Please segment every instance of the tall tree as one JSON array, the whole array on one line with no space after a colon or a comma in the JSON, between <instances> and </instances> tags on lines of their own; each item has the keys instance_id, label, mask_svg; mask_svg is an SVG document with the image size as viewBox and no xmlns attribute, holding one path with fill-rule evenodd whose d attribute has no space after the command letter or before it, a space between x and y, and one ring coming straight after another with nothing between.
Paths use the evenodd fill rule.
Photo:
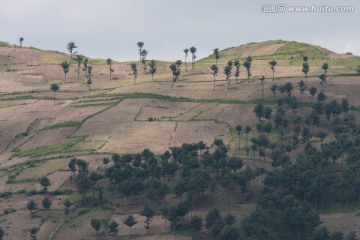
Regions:
<instances>
[{"instance_id":1,"label":"tall tree","mask_svg":"<svg viewBox=\"0 0 360 240\"><path fill-rule=\"evenodd\" d=\"M172 83L172 87L174 87L174 81L175 83L180 75L180 69L178 64L174 63L175 64L171 64L170 67L171 70L173 75Z\"/></svg>"},{"instance_id":2,"label":"tall tree","mask_svg":"<svg viewBox=\"0 0 360 240\"><path fill-rule=\"evenodd\" d=\"M315 97L315 96L317 92L317 89L314 87L310 87L309 90L310 95L311 95L314 101Z\"/></svg>"},{"instance_id":3,"label":"tall tree","mask_svg":"<svg viewBox=\"0 0 360 240\"><path fill-rule=\"evenodd\" d=\"M78 186L78 192L81 194L82 198L82 203L85 204L85 201L86 193L90 190L91 186L91 182L87 173L83 172L80 172L77 177L76 182Z\"/></svg>"},{"instance_id":4,"label":"tall tree","mask_svg":"<svg viewBox=\"0 0 360 240\"><path fill-rule=\"evenodd\" d=\"M244 61L243 65L246 69L247 71L248 81L248 83L251 75L251 70L252 58L250 55L248 58L247 56L245 63Z\"/></svg>"},{"instance_id":5,"label":"tall tree","mask_svg":"<svg viewBox=\"0 0 360 240\"><path fill-rule=\"evenodd\" d=\"M147 72L147 69L146 58L148 54L148 51L144 49L141 51L141 63L143 64L144 74L148 73Z\"/></svg>"},{"instance_id":6,"label":"tall tree","mask_svg":"<svg viewBox=\"0 0 360 240\"><path fill-rule=\"evenodd\" d=\"M69 42L67 46L67 50L69 51L71 55L71 60L74 53L75 54L77 53L73 51L75 50L74 49L78 48L77 47L75 43L73 42Z\"/></svg>"},{"instance_id":7,"label":"tall tree","mask_svg":"<svg viewBox=\"0 0 360 240\"><path fill-rule=\"evenodd\" d=\"M110 159L106 157L104 158L103 159L103 163L105 166L105 170L107 165L110 161Z\"/></svg>"},{"instance_id":8,"label":"tall tree","mask_svg":"<svg viewBox=\"0 0 360 240\"><path fill-rule=\"evenodd\" d=\"M36 227L31 227L33 228L29 229L31 240L37 240L37 234L39 229Z\"/></svg>"},{"instance_id":9,"label":"tall tree","mask_svg":"<svg viewBox=\"0 0 360 240\"><path fill-rule=\"evenodd\" d=\"M21 48L24 40L24 38L22 37L20 37L19 41L20 45Z\"/></svg>"},{"instance_id":10,"label":"tall tree","mask_svg":"<svg viewBox=\"0 0 360 240\"><path fill-rule=\"evenodd\" d=\"M202 227L203 219L201 217L197 216L193 216L192 218L191 216L190 225L193 230L194 230L196 235L195 234L195 239L198 239L198 233L201 229Z\"/></svg>"},{"instance_id":11,"label":"tall tree","mask_svg":"<svg viewBox=\"0 0 360 240\"><path fill-rule=\"evenodd\" d=\"M48 197L45 197L42 202L42 204L43 208L47 211L51 208L52 202Z\"/></svg>"},{"instance_id":12,"label":"tall tree","mask_svg":"<svg viewBox=\"0 0 360 240\"><path fill-rule=\"evenodd\" d=\"M224 74L226 75L226 79L228 83L228 90L229 90L231 82L232 70L233 63L230 59L227 63L226 67L224 69Z\"/></svg>"},{"instance_id":13,"label":"tall tree","mask_svg":"<svg viewBox=\"0 0 360 240\"><path fill-rule=\"evenodd\" d=\"M115 240L115 238L118 232L118 228L119 224L115 221L113 220L108 226L110 232L113 236Z\"/></svg>"},{"instance_id":14,"label":"tall tree","mask_svg":"<svg viewBox=\"0 0 360 240\"><path fill-rule=\"evenodd\" d=\"M242 126L241 125L237 125L236 127L235 125L235 130L237 131L238 137L238 149L240 152L240 139L242 128Z\"/></svg>"},{"instance_id":15,"label":"tall tree","mask_svg":"<svg viewBox=\"0 0 360 240\"><path fill-rule=\"evenodd\" d=\"M142 59L142 49L144 45L144 42L137 42L138 49L139 53L139 57L140 61L139 59L140 63Z\"/></svg>"},{"instance_id":16,"label":"tall tree","mask_svg":"<svg viewBox=\"0 0 360 240\"><path fill-rule=\"evenodd\" d=\"M89 59L88 58L84 58L83 63L83 71L85 71L85 73L86 79L88 76L88 65L89 67L88 63Z\"/></svg>"},{"instance_id":17,"label":"tall tree","mask_svg":"<svg viewBox=\"0 0 360 240\"><path fill-rule=\"evenodd\" d=\"M76 55L75 61L76 60L78 67L78 71L77 69L78 74L78 78L80 78L80 68L83 61L85 57L82 55Z\"/></svg>"},{"instance_id":18,"label":"tall tree","mask_svg":"<svg viewBox=\"0 0 360 240\"><path fill-rule=\"evenodd\" d=\"M96 231L96 235L98 235L98 231L100 230L101 226L101 220L99 219L91 219L90 224L94 229Z\"/></svg>"},{"instance_id":19,"label":"tall tree","mask_svg":"<svg viewBox=\"0 0 360 240\"><path fill-rule=\"evenodd\" d=\"M322 90L323 92L326 86L327 78L327 76L325 74L321 74L320 76L319 74L320 84L322 86Z\"/></svg>"},{"instance_id":20,"label":"tall tree","mask_svg":"<svg viewBox=\"0 0 360 240\"><path fill-rule=\"evenodd\" d=\"M191 47L190 50L190 51L192 54L192 69L195 69L195 63L196 55L195 54L197 50L195 47Z\"/></svg>"},{"instance_id":21,"label":"tall tree","mask_svg":"<svg viewBox=\"0 0 360 240\"><path fill-rule=\"evenodd\" d=\"M154 209L153 209L147 204L145 204L145 205L142 210L141 209L140 215L144 216L146 218L145 221L145 229L147 229L147 233L149 233L150 228L150 224L152 219L155 215L155 213Z\"/></svg>"},{"instance_id":22,"label":"tall tree","mask_svg":"<svg viewBox=\"0 0 360 240\"><path fill-rule=\"evenodd\" d=\"M4 229L0 227L0 240L3 240L3 238L5 234L4 230L2 230Z\"/></svg>"},{"instance_id":23,"label":"tall tree","mask_svg":"<svg viewBox=\"0 0 360 240\"><path fill-rule=\"evenodd\" d=\"M39 182L40 184L43 188L43 192L46 193L48 189L49 186L51 186L51 183L49 179L45 176L44 176L40 178Z\"/></svg>"},{"instance_id":24,"label":"tall tree","mask_svg":"<svg viewBox=\"0 0 360 240\"><path fill-rule=\"evenodd\" d=\"M277 84L273 84L270 88L270 89L274 96L274 100L276 100L276 90L278 89L278 85Z\"/></svg>"},{"instance_id":25,"label":"tall tree","mask_svg":"<svg viewBox=\"0 0 360 240\"><path fill-rule=\"evenodd\" d=\"M136 83L136 79L138 75L138 73L136 63L130 63L131 69L132 74L130 75L133 75L134 79L134 86Z\"/></svg>"},{"instance_id":26,"label":"tall tree","mask_svg":"<svg viewBox=\"0 0 360 240\"><path fill-rule=\"evenodd\" d=\"M185 54L185 59L186 73L187 71L187 60L189 49L187 49L187 48L183 50Z\"/></svg>"},{"instance_id":27,"label":"tall tree","mask_svg":"<svg viewBox=\"0 0 360 240\"><path fill-rule=\"evenodd\" d=\"M305 83L306 89L307 87L307 83L308 75L307 75L309 71L309 64L307 62L307 61L303 63L303 67L301 71L304 73L306 81Z\"/></svg>"},{"instance_id":28,"label":"tall tree","mask_svg":"<svg viewBox=\"0 0 360 240\"><path fill-rule=\"evenodd\" d=\"M122 222L129 227L130 231L130 236L132 236L132 232L131 231L132 227L138 223L136 219L133 215L130 215Z\"/></svg>"},{"instance_id":29,"label":"tall tree","mask_svg":"<svg viewBox=\"0 0 360 240\"><path fill-rule=\"evenodd\" d=\"M237 61L234 61L234 65L236 69L235 72L234 76L236 77L236 84L238 80L238 79L240 76L240 68L241 64L239 60L235 60Z\"/></svg>"},{"instance_id":30,"label":"tall tree","mask_svg":"<svg viewBox=\"0 0 360 240\"><path fill-rule=\"evenodd\" d=\"M261 78L260 78L262 89L262 99L264 99L264 89L265 77L263 74Z\"/></svg>"},{"instance_id":31,"label":"tall tree","mask_svg":"<svg viewBox=\"0 0 360 240\"><path fill-rule=\"evenodd\" d=\"M216 65L212 65L211 67L213 78L214 76L214 89L215 87L215 83L216 79L215 79L218 73L218 66Z\"/></svg>"},{"instance_id":32,"label":"tall tree","mask_svg":"<svg viewBox=\"0 0 360 240\"><path fill-rule=\"evenodd\" d=\"M55 107L55 103L56 97L55 99L55 94L60 88L58 84L51 84L50 86L50 90L54 92L54 105Z\"/></svg>"},{"instance_id":33,"label":"tall tree","mask_svg":"<svg viewBox=\"0 0 360 240\"><path fill-rule=\"evenodd\" d=\"M213 51L213 52L216 62L215 64L217 65L218 64L218 60L220 57L219 48L215 48Z\"/></svg>"},{"instance_id":34,"label":"tall tree","mask_svg":"<svg viewBox=\"0 0 360 240\"><path fill-rule=\"evenodd\" d=\"M87 83L89 91L91 90L90 87L92 83L92 71L93 69L91 65L89 65L87 69L87 74L88 78Z\"/></svg>"},{"instance_id":35,"label":"tall tree","mask_svg":"<svg viewBox=\"0 0 360 240\"><path fill-rule=\"evenodd\" d=\"M106 61L106 62L109 67L109 72L110 82L112 79L112 74L114 71L112 67L112 62L113 62L111 58L108 58Z\"/></svg>"},{"instance_id":36,"label":"tall tree","mask_svg":"<svg viewBox=\"0 0 360 240\"><path fill-rule=\"evenodd\" d=\"M327 72L329 68L329 67L328 63L324 63L322 66L322 68L324 71L324 75L327 76Z\"/></svg>"},{"instance_id":37,"label":"tall tree","mask_svg":"<svg viewBox=\"0 0 360 240\"><path fill-rule=\"evenodd\" d=\"M31 216L33 216L33 211L37 209L37 204L32 198L27 204L27 208L30 212Z\"/></svg>"},{"instance_id":38,"label":"tall tree","mask_svg":"<svg viewBox=\"0 0 360 240\"><path fill-rule=\"evenodd\" d=\"M66 82L66 77L68 72L69 72L70 65L71 64L66 61L65 61L60 64L63 70L65 77L65 84Z\"/></svg>"},{"instance_id":39,"label":"tall tree","mask_svg":"<svg viewBox=\"0 0 360 240\"><path fill-rule=\"evenodd\" d=\"M273 60L269 62L271 70L272 70L273 76L273 82L274 80L275 66L277 65L277 61Z\"/></svg>"},{"instance_id":40,"label":"tall tree","mask_svg":"<svg viewBox=\"0 0 360 240\"><path fill-rule=\"evenodd\" d=\"M246 147L247 149L248 137L248 136L251 131L252 130L250 126L247 125L245 128L246 140Z\"/></svg>"},{"instance_id":41,"label":"tall tree","mask_svg":"<svg viewBox=\"0 0 360 240\"><path fill-rule=\"evenodd\" d=\"M299 88L300 92L300 97L299 98L301 104L301 99L304 92L306 88L305 82L302 80L301 79L298 83Z\"/></svg>"},{"instance_id":42,"label":"tall tree","mask_svg":"<svg viewBox=\"0 0 360 240\"><path fill-rule=\"evenodd\" d=\"M67 199L63 202L65 215L68 215L69 214L69 210L72 205L72 202L68 199Z\"/></svg>"},{"instance_id":43,"label":"tall tree","mask_svg":"<svg viewBox=\"0 0 360 240\"><path fill-rule=\"evenodd\" d=\"M152 81L153 79L153 77L157 70L156 63L154 60L151 60L149 64L150 69L150 73L152 77Z\"/></svg>"}]
</instances>

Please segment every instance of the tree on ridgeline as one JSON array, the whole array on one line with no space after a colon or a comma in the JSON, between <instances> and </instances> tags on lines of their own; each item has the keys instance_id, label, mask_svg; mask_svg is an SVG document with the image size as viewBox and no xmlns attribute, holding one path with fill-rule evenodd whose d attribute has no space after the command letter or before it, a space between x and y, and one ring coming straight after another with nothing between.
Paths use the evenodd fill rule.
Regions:
<instances>
[{"instance_id":1,"label":"tree on ridgeline","mask_svg":"<svg viewBox=\"0 0 360 240\"><path fill-rule=\"evenodd\" d=\"M143 64L144 74L147 74L147 69L146 58L148 54L148 51L144 49L141 51L141 63Z\"/></svg>"},{"instance_id":2,"label":"tree on ridgeline","mask_svg":"<svg viewBox=\"0 0 360 240\"><path fill-rule=\"evenodd\" d=\"M187 48L183 50L185 54L185 61L186 73L187 71L187 60L189 49L187 49Z\"/></svg>"},{"instance_id":3,"label":"tree on ridgeline","mask_svg":"<svg viewBox=\"0 0 360 240\"><path fill-rule=\"evenodd\" d=\"M236 79L236 84L238 81L239 76L240 78L240 68L241 64L239 60L235 60L237 61L234 61L234 65L236 69L234 75Z\"/></svg>"},{"instance_id":4,"label":"tree on ridgeline","mask_svg":"<svg viewBox=\"0 0 360 240\"><path fill-rule=\"evenodd\" d=\"M246 68L247 72L248 83L251 75L251 72L252 58L250 55L248 58L247 56L245 63L244 61L243 66Z\"/></svg>"},{"instance_id":5,"label":"tree on ridgeline","mask_svg":"<svg viewBox=\"0 0 360 240\"><path fill-rule=\"evenodd\" d=\"M87 79L88 75L88 65L89 67L88 63L89 59L88 58L84 58L83 63L83 71L85 72L85 76Z\"/></svg>"},{"instance_id":6,"label":"tree on ridgeline","mask_svg":"<svg viewBox=\"0 0 360 240\"><path fill-rule=\"evenodd\" d=\"M216 62L215 64L217 65L218 64L218 60L220 57L219 48L215 48L213 51L213 52Z\"/></svg>"},{"instance_id":7,"label":"tree on ridgeline","mask_svg":"<svg viewBox=\"0 0 360 240\"><path fill-rule=\"evenodd\" d=\"M112 64L113 62L111 58L108 58L106 61L106 62L109 67L109 74L110 82L112 79L112 74L114 71L112 67Z\"/></svg>"},{"instance_id":8,"label":"tree on ridgeline","mask_svg":"<svg viewBox=\"0 0 360 240\"><path fill-rule=\"evenodd\" d=\"M211 66L212 74L214 78L214 87L215 89L215 85L216 77L218 73L218 66L214 64L214 65Z\"/></svg>"},{"instance_id":9,"label":"tree on ridgeline","mask_svg":"<svg viewBox=\"0 0 360 240\"><path fill-rule=\"evenodd\" d=\"M142 49L144 45L144 42L137 42L138 49L139 55L139 60L141 63L142 57Z\"/></svg>"},{"instance_id":10,"label":"tree on ridgeline","mask_svg":"<svg viewBox=\"0 0 360 240\"><path fill-rule=\"evenodd\" d=\"M66 61L62 62L60 65L62 68L64 73L65 79L65 84L67 79L66 76L67 78L67 74L69 71L70 65L71 64Z\"/></svg>"},{"instance_id":11,"label":"tree on ridgeline","mask_svg":"<svg viewBox=\"0 0 360 240\"><path fill-rule=\"evenodd\" d=\"M271 70L272 70L273 76L273 82L274 80L275 66L277 65L277 61L273 60L269 62Z\"/></svg>"},{"instance_id":12,"label":"tree on ridgeline","mask_svg":"<svg viewBox=\"0 0 360 240\"><path fill-rule=\"evenodd\" d=\"M196 55L195 54L197 50L195 47L191 47L190 50L190 51L192 54L192 69L195 69L195 63Z\"/></svg>"},{"instance_id":13,"label":"tree on ridgeline","mask_svg":"<svg viewBox=\"0 0 360 240\"><path fill-rule=\"evenodd\" d=\"M231 83L232 69L233 63L230 59L227 63L227 65L224 69L224 74L226 75L226 79L228 82L228 90L229 90Z\"/></svg>"},{"instance_id":14,"label":"tree on ridgeline","mask_svg":"<svg viewBox=\"0 0 360 240\"><path fill-rule=\"evenodd\" d=\"M181 60L177 60L176 63L170 65L170 68L172 72L173 76L172 83L172 87L174 87L174 82L176 82L177 81L179 76L180 76L180 70Z\"/></svg>"},{"instance_id":15,"label":"tree on ridgeline","mask_svg":"<svg viewBox=\"0 0 360 240\"><path fill-rule=\"evenodd\" d=\"M67 49L71 55L71 60L74 53L75 54L78 52L74 52L74 49L78 48L77 47L75 43L73 42L69 42L67 46Z\"/></svg>"},{"instance_id":16,"label":"tree on ridgeline","mask_svg":"<svg viewBox=\"0 0 360 240\"><path fill-rule=\"evenodd\" d=\"M87 83L89 91L92 89L90 87L92 83L92 75L93 77L92 72L93 68L90 64L87 69L87 79L88 77Z\"/></svg>"},{"instance_id":17,"label":"tree on ridgeline","mask_svg":"<svg viewBox=\"0 0 360 240\"><path fill-rule=\"evenodd\" d=\"M307 87L307 85L308 75L307 75L310 69L309 66L308 62L308 58L307 56L303 56L303 61L304 59L303 66L303 67L301 71L304 73L306 82L305 83L306 89Z\"/></svg>"},{"instance_id":18,"label":"tree on ridgeline","mask_svg":"<svg viewBox=\"0 0 360 240\"><path fill-rule=\"evenodd\" d=\"M22 37L20 37L19 41L20 45L21 48L24 40L24 38Z\"/></svg>"},{"instance_id":19,"label":"tree on ridgeline","mask_svg":"<svg viewBox=\"0 0 360 240\"><path fill-rule=\"evenodd\" d=\"M137 68L136 63L130 63L131 69L131 73L132 71L131 75L133 76L134 80L134 86L136 83L136 79L138 75L138 71Z\"/></svg>"},{"instance_id":20,"label":"tree on ridgeline","mask_svg":"<svg viewBox=\"0 0 360 240\"><path fill-rule=\"evenodd\" d=\"M77 69L78 74L78 78L80 78L80 68L83 61L85 57L82 55L76 55L75 61L76 60L78 67L78 71Z\"/></svg>"},{"instance_id":21,"label":"tree on ridgeline","mask_svg":"<svg viewBox=\"0 0 360 240\"><path fill-rule=\"evenodd\" d=\"M152 77L152 81L153 79L153 77L157 70L156 63L154 60L151 60L149 64L150 69L150 73Z\"/></svg>"}]
</instances>

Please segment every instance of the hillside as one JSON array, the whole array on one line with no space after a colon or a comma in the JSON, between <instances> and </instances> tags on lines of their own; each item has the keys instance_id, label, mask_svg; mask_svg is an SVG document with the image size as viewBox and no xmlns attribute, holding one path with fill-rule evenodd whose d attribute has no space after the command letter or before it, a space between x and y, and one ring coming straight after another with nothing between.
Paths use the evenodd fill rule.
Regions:
<instances>
[{"instance_id":1,"label":"hillside","mask_svg":"<svg viewBox=\"0 0 360 240\"><path fill-rule=\"evenodd\" d=\"M109 179L105 178L107 169L114 165L112 160L108 167L102 160L118 154L123 155L130 154L132 161L145 149L149 149L159 161L163 153L186 143L204 143L212 153L218 148L213 139L222 139L230 157L242 158L245 167L271 169L272 163L271 155L274 149L267 147L263 158L259 149L253 149L251 139L259 137L262 132L257 132L259 121L253 110L260 103L272 111L272 117L262 119L262 123L273 121L279 108L277 100L283 98L297 103L285 102L286 113L289 117L283 129L273 127L265 134L275 146L282 146L292 135L296 117L303 119L311 112L316 98L323 88L326 95L323 105L334 100L340 102L345 98L350 102L352 115L359 118L360 101L358 94L360 90L359 77L355 74L360 61L358 56L339 54L320 47L302 43L277 40L259 43L252 43L222 50L218 64L219 72L214 81L210 66L216 62L213 55L197 61L195 69L191 69L191 63L187 64L187 72L183 62L179 78L172 87L172 74L169 68L171 63L157 61L157 70L153 77L145 72L141 63L137 62L138 77L134 80L129 62L112 62L112 80L109 79L109 67L103 59L88 59L93 68L91 86L81 66L78 77L78 65L68 54L25 47L17 47L0 42L0 209L9 209L10 213L2 213L2 224L11 239L25 239L31 226L40 226L39 239L47 239L53 233L56 239L67 239L66 233L74 233L78 239L96 239L89 224L91 218L123 220L126 213L139 214L140 206L133 204L128 205L128 197L112 196L112 192L107 188ZM91 200L89 190L88 199L95 206L82 205L76 182L69 179L71 174L68 164L71 157L85 160L91 172L99 171L103 178L98 183L104 188L105 203ZM235 192L241 196L239 202L228 204L224 197L228 195L224 186L215 196L219 208L225 212L235 212L240 220L251 213L255 205L254 197L261 186L264 176L248 179L249 189L247 193ZM38 179L47 176L52 183L49 189L54 204L50 214L39 209L36 217L30 218L26 205L30 197L40 203L43 197ZM331 128L332 123L323 116L318 126L302 124L313 128L310 141L320 152L323 141L329 143L338 137ZM253 56L249 80L244 66L240 66L240 77L227 80L223 69L229 60L239 60L242 64L247 56ZM153 227L160 230L147 238L141 222L134 230L140 233L136 239L165 239L170 230L163 230L159 205L157 211ZM309 57L308 89L300 92L299 81L306 79L301 69L304 55ZM193 211L203 216L212 205L212 193L207 189L205 205L197 208ZM338 230L338 214L321 216L331 230ZM286 93L279 90L274 94L270 89L271 85L284 86L288 83L293 84L289 94L297 98L289 100ZM63 199L71 199L80 209L74 208L69 217L63 214ZM324 62L329 64L325 89L319 78ZM166 201L176 203L183 199L176 196L171 185ZM65 78L61 63L71 60L70 69ZM274 58L277 62L273 80L269 62ZM50 90L50 84L58 84L60 90L54 93ZM128 230L122 225L119 235L125 238ZM172 179L169 175L169 184L175 184L179 176L175 174ZM208 239L208 231L202 230L200 239ZM310 87L314 87L319 91L312 97L309 92ZM322 130L328 133L324 140L317 136ZM186 231L178 239L191 239ZM148 198L144 195L135 199L143 203ZM253 129L248 135L244 133L245 125ZM299 143L298 150L303 152L306 143ZM203 157L204 151L197 149L196 157ZM356 227L347 227L346 232L353 230L360 232ZM238 124L243 127L240 136L237 131ZM350 215L358 225L358 217ZM266 78L263 83L259 79L263 74ZM295 150L287 154L292 157L296 154ZM78 232L74 232L74 226L80 228ZM349 212L341 212L348 217Z\"/></svg>"}]
</instances>

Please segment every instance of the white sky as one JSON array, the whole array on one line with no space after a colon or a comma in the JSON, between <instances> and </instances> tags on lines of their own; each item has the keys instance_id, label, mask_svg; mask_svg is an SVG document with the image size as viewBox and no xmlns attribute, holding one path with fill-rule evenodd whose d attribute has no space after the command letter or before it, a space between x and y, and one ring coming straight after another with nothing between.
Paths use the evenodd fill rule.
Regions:
<instances>
[{"instance_id":1,"label":"white sky","mask_svg":"<svg viewBox=\"0 0 360 240\"><path fill-rule=\"evenodd\" d=\"M173 61L179 59L183 59L183 49L195 46L198 50L198 59L209 55L215 47L222 49L247 43L276 39L293 40L315 44L337 52L351 52L360 55L360 34L359 30L360 14L360 1L356 0L253 0L185 0L179 1L167 0L0 0L0 41L4 41L14 44L18 44L19 38L24 37L24 45L47 50L55 50L66 52L66 46L68 42L73 41L77 44L79 53L96 58L110 58L121 61L138 60L137 41L145 42L144 48L149 51L148 59L157 59ZM261 5L274 3L292 5L312 5L355 6L355 13L261 13Z\"/></svg>"}]
</instances>

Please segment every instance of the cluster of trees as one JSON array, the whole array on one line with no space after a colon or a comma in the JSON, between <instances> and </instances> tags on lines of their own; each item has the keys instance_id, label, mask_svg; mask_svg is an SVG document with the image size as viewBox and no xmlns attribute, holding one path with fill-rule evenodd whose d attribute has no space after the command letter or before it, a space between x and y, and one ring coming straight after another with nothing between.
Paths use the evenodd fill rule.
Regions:
<instances>
[{"instance_id":1,"label":"cluster of trees","mask_svg":"<svg viewBox=\"0 0 360 240\"><path fill-rule=\"evenodd\" d=\"M315 229L320 224L319 217L312 209L323 208L334 202L345 205L352 203L357 203L360 198L360 180L359 176L360 162L360 127L357 123L355 115L351 113L348 101L344 98L340 103L335 100L325 102L318 96L318 101L306 107L299 103L296 97L292 96L290 91L287 95L277 99L275 114L269 116L265 123L258 122L257 126L259 137L251 139L254 146L258 145L260 156L268 155L271 161L272 168L268 169L263 182L264 187L258 194L256 210L242 222L242 228L246 236L252 239L343 239L345 238L332 238L343 234L338 232L329 233L326 228ZM273 125L273 131L279 132L279 139L271 139L263 133L266 124ZM262 107L259 103L254 110L255 114L260 117ZM349 233L346 239L356 239L353 233ZM301 116L296 112L301 110Z\"/></svg>"},{"instance_id":2,"label":"cluster of trees","mask_svg":"<svg viewBox=\"0 0 360 240\"><path fill-rule=\"evenodd\" d=\"M241 201L245 198L250 187L250 182L265 171L245 166L240 158L228 156L229 149L221 139L215 139L213 148L209 148L202 142L191 144L184 144L180 147L173 147L170 151L166 151L159 157L147 149L137 154L114 155L110 158L103 158L105 175L94 172L89 173L86 161L79 159L71 159L68 164L72 173L70 178L75 180L84 203L86 203L86 193L91 191L95 192L99 190L100 185L98 180L106 178L109 184L108 188L113 197L120 197L126 199L128 204L145 205L141 213L146 218L145 225L149 231L151 220L155 213L154 208L144 203L149 202L161 206L161 213L165 219L171 223L171 229L175 230L178 228L187 227L192 229L196 232L200 230L202 221L200 217L193 216L190 220L186 217L195 207L200 207L205 199L209 199L211 204L216 208L218 196L227 196L225 201L229 206L236 202ZM228 228L226 224L218 224L216 227L225 234L235 231L234 227ZM176 194L178 203L167 204L166 197L169 193ZM112 161L111 167L106 166Z\"/></svg>"},{"instance_id":3,"label":"cluster of trees","mask_svg":"<svg viewBox=\"0 0 360 240\"><path fill-rule=\"evenodd\" d=\"M157 72L156 61L152 60L148 64L146 58L148 54L148 51L144 49L143 50L144 42L138 42L137 44L139 53L140 61L143 65L144 73L146 76L147 72L147 67L151 68L150 69L149 72L151 75L153 81L154 74ZM136 63L132 62L134 63L130 63L131 70L131 74L134 78L134 86L136 83L136 79L138 75L138 72Z\"/></svg>"}]
</instances>

